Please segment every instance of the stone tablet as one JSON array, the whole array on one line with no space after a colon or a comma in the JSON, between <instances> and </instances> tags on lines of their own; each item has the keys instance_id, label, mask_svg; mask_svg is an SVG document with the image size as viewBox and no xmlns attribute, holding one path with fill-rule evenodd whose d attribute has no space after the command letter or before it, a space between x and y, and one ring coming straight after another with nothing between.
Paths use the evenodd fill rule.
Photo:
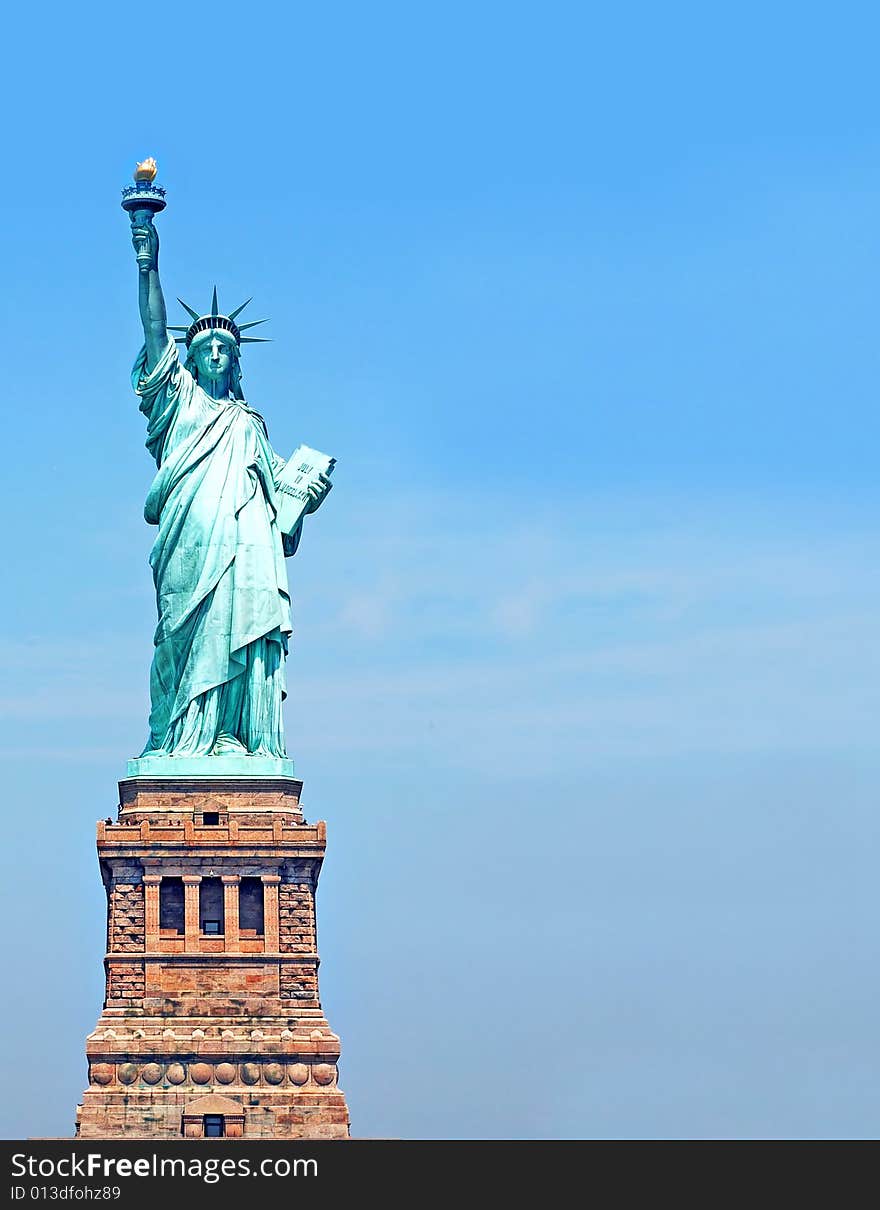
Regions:
<instances>
[{"instance_id":1,"label":"stone tablet","mask_svg":"<svg viewBox=\"0 0 880 1210\"><path fill-rule=\"evenodd\" d=\"M307 491L310 486L318 483L319 474L331 475L336 460L306 445L299 445L291 456L278 477L276 484L278 503L277 524L283 534L293 534L303 517L311 499Z\"/></svg>"}]
</instances>

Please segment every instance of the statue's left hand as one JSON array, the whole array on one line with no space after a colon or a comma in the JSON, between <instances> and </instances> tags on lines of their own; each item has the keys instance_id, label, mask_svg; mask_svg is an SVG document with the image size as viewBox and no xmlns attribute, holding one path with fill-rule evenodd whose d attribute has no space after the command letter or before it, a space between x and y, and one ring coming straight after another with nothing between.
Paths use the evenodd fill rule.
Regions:
<instances>
[{"instance_id":1,"label":"statue's left hand","mask_svg":"<svg viewBox=\"0 0 880 1210\"><path fill-rule=\"evenodd\" d=\"M325 499L331 488L332 484L328 476L319 472L318 481L310 485L307 491L311 501L304 511L307 513L314 513Z\"/></svg>"}]
</instances>

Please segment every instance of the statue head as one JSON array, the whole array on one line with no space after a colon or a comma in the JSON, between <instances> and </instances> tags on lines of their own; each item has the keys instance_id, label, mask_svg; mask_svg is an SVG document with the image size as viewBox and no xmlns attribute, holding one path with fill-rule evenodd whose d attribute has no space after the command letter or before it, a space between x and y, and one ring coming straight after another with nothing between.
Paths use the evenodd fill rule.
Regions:
<instances>
[{"instance_id":1,"label":"statue head","mask_svg":"<svg viewBox=\"0 0 880 1210\"><path fill-rule=\"evenodd\" d=\"M259 320L238 325L234 320L247 305L250 299L226 315L219 312L216 286L213 293L210 313L201 315L182 300L178 300L194 321L186 326L169 325L169 331L184 333L174 341L187 346L186 367L197 381L216 398L230 397L242 400L240 361L240 346L245 343L265 343L265 339L243 336L242 332L267 321Z\"/></svg>"},{"instance_id":2,"label":"statue head","mask_svg":"<svg viewBox=\"0 0 880 1210\"><path fill-rule=\"evenodd\" d=\"M208 329L197 334L190 345L186 362L186 366L196 381L206 388L211 384L214 389L209 392L218 399L228 395L235 399L243 399L241 384L240 353L237 341L230 332L220 329Z\"/></svg>"}]
</instances>

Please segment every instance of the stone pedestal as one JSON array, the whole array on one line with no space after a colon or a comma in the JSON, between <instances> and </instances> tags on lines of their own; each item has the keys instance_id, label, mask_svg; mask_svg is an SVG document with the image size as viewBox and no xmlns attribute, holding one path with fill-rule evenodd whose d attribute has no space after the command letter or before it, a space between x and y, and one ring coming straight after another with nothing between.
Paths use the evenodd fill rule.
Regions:
<instances>
[{"instance_id":1,"label":"stone pedestal","mask_svg":"<svg viewBox=\"0 0 880 1210\"><path fill-rule=\"evenodd\" d=\"M86 1041L90 1081L77 1112L77 1135L83 1138L199 1138L218 1134L247 1138L347 1138L349 1114L336 1077L341 1044L324 1017L318 993L315 894L326 845L326 824L308 825L300 808L301 782L292 777L153 778L141 776L121 781L118 821L98 823L97 848L108 904L105 1004L96 1028Z\"/></svg>"}]
</instances>

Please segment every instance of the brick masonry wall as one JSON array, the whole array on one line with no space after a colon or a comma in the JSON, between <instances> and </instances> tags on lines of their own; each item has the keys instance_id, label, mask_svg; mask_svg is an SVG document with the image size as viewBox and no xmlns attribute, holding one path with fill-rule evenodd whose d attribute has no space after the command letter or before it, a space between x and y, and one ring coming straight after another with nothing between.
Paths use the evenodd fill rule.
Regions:
<instances>
[{"instance_id":1,"label":"brick masonry wall","mask_svg":"<svg viewBox=\"0 0 880 1210\"><path fill-rule=\"evenodd\" d=\"M296 779L222 778L200 779L196 781L137 778L119 782L121 817L126 816L147 817L156 812L180 811L185 814L207 810L220 812L235 811L243 819L252 815L255 820L264 819L267 811L287 812L290 820L302 822L302 814L299 801L302 783Z\"/></svg>"},{"instance_id":2,"label":"brick masonry wall","mask_svg":"<svg viewBox=\"0 0 880 1210\"><path fill-rule=\"evenodd\" d=\"M305 1002L314 1007L319 1007L318 986L317 974L314 968L285 963L281 965L280 978L280 997L282 1001L287 1000L301 1003Z\"/></svg>"},{"instance_id":3,"label":"brick masonry wall","mask_svg":"<svg viewBox=\"0 0 880 1210\"><path fill-rule=\"evenodd\" d=\"M145 992L145 976L143 963L111 963L107 973L107 1005L117 1007L131 1007L142 1003Z\"/></svg>"},{"instance_id":4,"label":"brick masonry wall","mask_svg":"<svg viewBox=\"0 0 880 1210\"><path fill-rule=\"evenodd\" d=\"M279 886L279 906L280 924L279 928L280 948L281 953L313 953L316 949L314 902L311 886L307 883L286 883Z\"/></svg>"},{"instance_id":5,"label":"brick masonry wall","mask_svg":"<svg viewBox=\"0 0 880 1210\"><path fill-rule=\"evenodd\" d=\"M114 884L111 890L109 944L110 951L116 953L130 953L143 952L145 948L144 920L144 888L142 883L129 883L119 882Z\"/></svg>"}]
</instances>

